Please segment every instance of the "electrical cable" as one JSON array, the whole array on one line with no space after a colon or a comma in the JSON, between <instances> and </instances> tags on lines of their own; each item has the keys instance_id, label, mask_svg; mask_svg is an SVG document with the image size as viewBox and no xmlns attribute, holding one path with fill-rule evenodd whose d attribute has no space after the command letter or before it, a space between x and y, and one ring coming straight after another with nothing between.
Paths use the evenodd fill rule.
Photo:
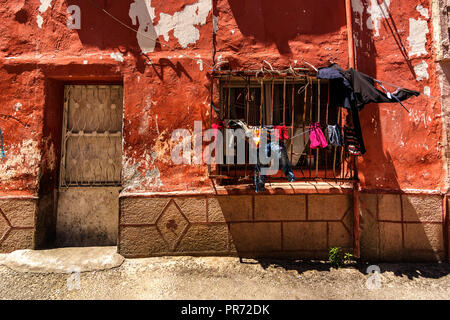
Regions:
<instances>
[{"instance_id":1,"label":"electrical cable","mask_svg":"<svg viewBox=\"0 0 450 320\"><path fill-rule=\"evenodd\" d=\"M205 65L209 67L210 67L212 71L217 66L215 65L211 65L207 63L200 59L194 58L190 56L175 49L169 45L165 43L163 43L156 38L153 38L129 26L125 23L100 6L93 0L88 0L93 6L107 15L112 19L128 29L149 39L156 42L163 46L167 47L172 51L180 54L180 56L185 57L194 61L203 63ZM218 63L223 63L226 61L222 61Z\"/></svg>"}]
</instances>

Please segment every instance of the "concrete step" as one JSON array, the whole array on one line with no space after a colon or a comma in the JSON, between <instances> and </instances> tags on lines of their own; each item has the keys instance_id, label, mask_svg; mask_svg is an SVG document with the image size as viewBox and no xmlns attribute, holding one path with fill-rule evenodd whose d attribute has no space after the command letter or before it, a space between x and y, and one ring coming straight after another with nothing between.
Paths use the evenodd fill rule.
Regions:
<instances>
[{"instance_id":1,"label":"concrete step","mask_svg":"<svg viewBox=\"0 0 450 320\"><path fill-rule=\"evenodd\" d=\"M104 270L118 267L124 262L124 257L117 253L117 247L112 246L106 247L69 247L45 250L18 250L8 254L0 255L0 264L19 272L42 273L62 273L85 272Z\"/></svg>"}]
</instances>

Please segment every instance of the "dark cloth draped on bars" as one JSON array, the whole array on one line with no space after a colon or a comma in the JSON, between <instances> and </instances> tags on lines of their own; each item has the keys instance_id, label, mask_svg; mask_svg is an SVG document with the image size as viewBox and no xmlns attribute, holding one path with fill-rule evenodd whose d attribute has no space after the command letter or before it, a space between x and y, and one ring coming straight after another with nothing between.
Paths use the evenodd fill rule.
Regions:
<instances>
[{"instance_id":1,"label":"dark cloth draped on bars","mask_svg":"<svg viewBox=\"0 0 450 320\"><path fill-rule=\"evenodd\" d=\"M352 68L345 70L336 64L331 64L329 67L319 68L317 78L330 80L330 107L343 107L351 110L352 118L356 137L359 141L361 154L364 154L366 151L363 140L359 116L359 111L363 109L366 104L371 103L396 103L407 99L413 96L419 96L419 92L402 88L398 88L395 92L389 93L378 90L375 86L375 79L361 72L357 71Z\"/></svg>"}]
</instances>

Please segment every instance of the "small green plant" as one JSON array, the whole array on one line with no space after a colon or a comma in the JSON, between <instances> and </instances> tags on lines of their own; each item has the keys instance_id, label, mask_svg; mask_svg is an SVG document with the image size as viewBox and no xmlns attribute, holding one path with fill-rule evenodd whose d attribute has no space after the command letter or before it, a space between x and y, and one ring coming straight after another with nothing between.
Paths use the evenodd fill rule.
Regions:
<instances>
[{"instance_id":1,"label":"small green plant","mask_svg":"<svg viewBox=\"0 0 450 320\"><path fill-rule=\"evenodd\" d=\"M341 250L339 247L331 247L329 250L329 252L328 257L329 261L333 267L338 268L342 265L343 261Z\"/></svg>"},{"instance_id":2,"label":"small green plant","mask_svg":"<svg viewBox=\"0 0 450 320\"><path fill-rule=\"evenodd\" d=\"M354 258L353 254L347 252L343 253L341 248L339 247L329 247L328 259L332 266L336 268L339 268L345 263L353 260Z\"/></svg>"},{"instance_id":3,"label":"small green plant","mask_svg":"<svg viewBox=\"0 0 450 320\"><path fill-rule=\"evenodd\" d=\"M354 255L350 253L349 254L348 252L344 254L344 261L347 262L354 260Z\"/></svg>"}]
</instances>

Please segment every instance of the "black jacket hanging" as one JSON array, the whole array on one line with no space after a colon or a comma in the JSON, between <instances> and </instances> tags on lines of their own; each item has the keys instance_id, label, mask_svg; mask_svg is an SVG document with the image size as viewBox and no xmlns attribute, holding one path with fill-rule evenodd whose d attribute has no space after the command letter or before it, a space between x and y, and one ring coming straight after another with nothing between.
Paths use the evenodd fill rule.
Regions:
<instances>
[{"instance_id":1,"label":"black jacket hanging","mask_svg":"<svg viewBox=\"0 0 450 320\"><path fill-rule=\"evenodd\" d=\"M355 133L360 143L361 155L366 152L363 140L360 123L359 115L359 111L363 109L366 104L371 103L396 103L407 99L413 96L419 96L419 92L402 88L398 88L394 93L382 92L375 87L375 79L361 72L357 71L352 68L345 70L336 64L331 64L329 67L319 68L317 77L320 79L329 79L331 84L330 89L330 107L344 107L351 110Z\"/></svg>"},{"instance_id":2,"label":"black jacket hanging","mask_svg":"<svg viewBox=\"0 0 450 320\"><path fill-rule=\"evenodd\" d=\"M375 87L375 79L365 74L351 68L343 73L346 79L352 84L356 107L361 111L367 103L396 103L407 99L413 96L419 96L420 92L402 88L398 88L395 92L389 93L382 92Z\"/></svg>"}]
</instances>

